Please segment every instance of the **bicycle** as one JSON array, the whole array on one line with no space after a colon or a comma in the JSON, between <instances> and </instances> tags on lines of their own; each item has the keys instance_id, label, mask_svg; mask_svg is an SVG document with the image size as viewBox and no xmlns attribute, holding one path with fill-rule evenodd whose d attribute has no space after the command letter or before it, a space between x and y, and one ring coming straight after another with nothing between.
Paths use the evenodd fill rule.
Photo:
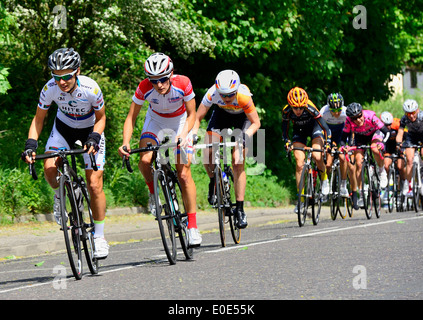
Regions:
<instances>
[{"instance_id":1,"label":"bicycle","mask_svg":"<svg viewBox=\"0 0 423 320\"><path fill-rule=\"evenodd\" d=\"M231 201L231 183L229 179L233 182L233 173L231 167L227 164L226 157L226 147L233 147L238 146L239 148L242 162L242 142L238 141L239 142L222 142L224 143L215 142L210 144L198 145L197 144L196 149L210 148L214 151L214 162L215 166L213 172L215 180L214 193L216 196L216 201L212 206L217 209L218 213L219 230L222 247L226 247L225 230L225 224L229 224L231 232L232 238L235 244L239 244L241 237L241 229L238 228L237 223L237 217L233 210L237 204ZM224 160L224 167L221 166L221 160ZM222 148L224 152L220 152Z\"/></svg>"},{"instance_id":2,"label":"bicycle","mask_svg":"<svg viewBox=\"0 0 423 320\"><path fill-rule=\"evenodd\" d=\"M128 154L133 154L143 152L153 152L153 161L151 165L153 176L155 195L154 193L155 211L155 218L158 222L161 237L165 253L170 264L172 265L176 264L177 258L177 254L176 233L178 235L183 252L187 260L193 259L193 248L188 245L187 230L188 218L185 209L184 201L178 201L183 198L180 183L178 179L176 170L169 162L169 148L179 148L180 139L177 143L168 143L169 139L167 136L160 145L153 145L149 143L144 147L131 150ZM128 158L124 157L122 166L126 165L127 170L132 174L133 171ZM160 150L165 150L165 159L163 159ZM124 151L128 152L125 146Z\"/></svg>"},{"instance_id":3,"label":"bicycle","mask_svg":"<svg viewBox=\"0 0 423 320\"><path fill-rule=\"evenodd\" d=\"M349 147L349 150L364 149L362 168L361 169L361 179L362 183L361 196L363 200L364 208L367 219L371 219L374 210L377 218L380 218L381 210L381 204L380 193L381 195L380 179L375 161L370 153L371 146L365 145L358 146Z\"/></svg>"},{"instance_id":4,"label":"bicycle","mask_svg":"<svg viewBox=\"0 0 423 320\"><path fill-rule=\"evenodd\" d=\"M312 157L312 152L322 152L325 154L325 149L317 149L309 147L293 147L289 150L300 150L306 152L306 159L301 175L299 186L298 199L296 207L298 218L298 222L300 227L304 226L306 218L308 207L311 206L312 216L312 221L314 225L318 225L321 208L323 201L323 195L321 189L322 182L318 173L317 166ZM291 154L288 152L289 161L291 161ZM318 208L315 208L316 204Z\"/></svg>"},{"instance_id":5,"label":"bicycle","mask_svg":"<svg viewBox=\"0 0 423 320\"><path fill-rule=\"evenodd\" d=\"M387 198L388 202L388 212L392 214L395 205L397 212L402 211L404 201L405 197L402 193L401 182L400 175L398 170L397 163L400 159L401 160L405 161L404 156L401 154L395 153L390 155L384 156L391 159L392 161L389 167L387 176L388 180L387 190L384 192L388 192Z\"/></svg>"},{"instance_id":6,"label":"bicycle","mask_svg":"<svg viewBox=\"0 0 423 320\"><path fill-rule=\"evenodd\" d=\"M341 213L340 206L340 202L342 197L340 195L341 176L340 165L339 154L343 152L338 151L335 146L330 152L333 157L333 161L331 167L331 174L329 182L330 190L329 198L330 206L330 211L332 220L335 220L338 213L338 211L340 215L344 220L345 216Z\"/></svg>"},{"instance_id":7,"label":"bicycle","mask_svg":"<svg viewBox=\"0 0 423 320\"><path fill-rule=\"evenodd\" d=\"M50 158L58 158L62 161L56 161L58 174L61 222L61 229L64 233L65 244L72 272L77 281L81 279L83 274L82 251L84 251L87 264L92 275L98 274L98 262L99 258L94 257L95 248L94 239L94 222L90 205L90 199L86 184L82 176L77 174L76 161L75 156L87 152L87 150L81 149L65 150L67 149L61 149L55 152L36 155L34 160L38 160ZM29 170L34 180L38 180L34 162L29 165ZM93 170L97 171L94 155L90 152L90 157ZM72 158L69 164L68 156Z\"/></svg>"},{"instance_id":8,"label":"bicycle","mask_svg":"<svg viewBox=\"0 0 423 320\"><path fill-rule=\"evenodd\" d=\"M422 160L420 154L422 145L421 143L418 145L413 145L408 147L415 148L415 152L413 160L412 177L412 183L413 197L412 195L413 206L416 213L418 212L419 206L422 207L423 203L423 198L422 194L423 190L421 173L422 174L421 168L421 164Z\"/></svg>"}]
</instances>

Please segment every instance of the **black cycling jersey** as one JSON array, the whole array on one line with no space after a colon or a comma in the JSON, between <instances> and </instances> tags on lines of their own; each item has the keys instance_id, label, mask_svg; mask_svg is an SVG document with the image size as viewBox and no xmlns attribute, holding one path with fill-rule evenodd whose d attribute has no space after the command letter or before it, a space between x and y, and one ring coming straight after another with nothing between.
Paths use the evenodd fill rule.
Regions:
<instances>
[{"instance_id":1,"label":"black cycling jersey","mask_svg":"<svg viewBox=\"0 0 423 320\"><path fill-rule=\"evenodd\" d=\"M304 111L299 117L295 115L290 105L286 105L283 109L282 116L282 130L284 140L289 140L288 134L289 124L292 120L293 126L293 130L298 131L303 129L310 128L310 126L314 126L315 121L322 129L324 134L324 138L327 142L331 142L331 132L326 122L322 117L319 110L317 108L310 100L306 107L304 107Z\"/></svg>"},{"instance_id":2,"label":"black cycling jersey","mask_svg":"<svg viewBox=\"0 0 423 320\"><path fill-rule=\"evenodd\" d=\"M407 127L408 131L408 133L412 135L419 134L419 135L423 134L423 111L419 110L419 112L415 121L413 122L405 115L401 118L400 123L400 128L404 128Z\"/></svg>"}]
</instances>

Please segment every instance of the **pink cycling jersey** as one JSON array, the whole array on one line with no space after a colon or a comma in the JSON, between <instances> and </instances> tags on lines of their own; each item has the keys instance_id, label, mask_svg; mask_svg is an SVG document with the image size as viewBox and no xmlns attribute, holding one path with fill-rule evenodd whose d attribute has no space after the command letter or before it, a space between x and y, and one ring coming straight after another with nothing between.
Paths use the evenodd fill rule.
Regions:
<instances>
[{"instance_id":1,"label":"pink cycling jersey","mask_svg":"<svg viewBox=\"0 0 423 320\"><path fill-rule=\"evenodd\" d=\"M351 133L353 132L358 135L369 136L373 134L378 130L384 127L383 123L376 115L374 111L368 110L363 110L364 121L363 125L359 126L352 121L350 117L347 117L343 131L347 133Z\"/></svg>"}]
</instances>

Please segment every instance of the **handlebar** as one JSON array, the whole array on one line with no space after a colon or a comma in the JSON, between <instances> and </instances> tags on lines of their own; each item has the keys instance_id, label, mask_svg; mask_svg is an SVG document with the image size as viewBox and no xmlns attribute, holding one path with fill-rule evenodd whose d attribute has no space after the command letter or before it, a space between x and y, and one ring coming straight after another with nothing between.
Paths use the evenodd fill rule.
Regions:
<instances>
[{"instance_id":1,"label":"handlebar","mask_svg":"<svg viewBox=\"0 0 423 320\"><path fill-rule=\"evenodd\" d=\"M34 159L35 160L39 160L58 157L62 158L66 158L69 155L73 155L82 154L88 151L87 149L74 149L72 150L60 150L55 152L51 152L43 154L36 155ZM34 163L30 163L29 166L29 172L32 176L34 180L38 180L38 176L36 172ZM88 155L90 156L91 165L94 171L97 171L98 169L96 164L95 157L92 152ZM33 157L29 156L31 160L31 158Z\"/></svg>"}]
</instances>

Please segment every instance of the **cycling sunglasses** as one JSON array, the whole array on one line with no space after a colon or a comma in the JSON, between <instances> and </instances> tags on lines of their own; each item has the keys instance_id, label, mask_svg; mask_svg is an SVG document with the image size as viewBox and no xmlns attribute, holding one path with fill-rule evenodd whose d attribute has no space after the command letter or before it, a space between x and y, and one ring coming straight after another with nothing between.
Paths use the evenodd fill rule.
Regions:
<instances>
[{"instance_id":1,"label":"cycling sunglasses","mask_svg":"<svg viewBox=\"0 0 423 320\"><path fill-rule=\"evenodd\" d=\"M363 115L361 112L358 116L354 117L350 117L351 120L353 121L361 118Z\"/></svg>"},{"instance_id":2,"label":"cycling sunglasses","mask_svg":"<svg viewBox=\"0 0 423 320\"><path fill-rule=\"evenodd\" d=\"M149 81L153 84L164 83L169 80L170 77L161 77L163 78L155 79L150 79L149 77Z\"/></svg>"},{"instance_id":3,"label":"cycling sunglasses","mask_svg":"<svg viewBox=\"0 0 423 320\"><path fill-rule=\"evenodd\" d=\"M226 94L221 94L219 95L223 98L228 98L232 97L236 95L236 92L232 92L234 93Z\"/></svg>"},{"instance_id":4,"label":"cycling sunglasses","mask_svg":"<svg viewBox=\"0 0 423 320\"><path fill-rule=\"evenodd\" d=\"M78 70L74 70L74 71L68 74L62 75L57 75L52 72L51 74L53 77L55 81L61 81L59 80L69 81L74 76L77 71Z\"/></svg>"},{"instance_id":5,"label":"cycling sunglasses","mask_svg":"<svg viewBox=\"0 0 423 320\"><path fill-rule=\"evenodd\" d=\"M338 108L330 108L330 111L335 113L340 112L342 111L342 107Z\"/></svg>"}]
</instances>

